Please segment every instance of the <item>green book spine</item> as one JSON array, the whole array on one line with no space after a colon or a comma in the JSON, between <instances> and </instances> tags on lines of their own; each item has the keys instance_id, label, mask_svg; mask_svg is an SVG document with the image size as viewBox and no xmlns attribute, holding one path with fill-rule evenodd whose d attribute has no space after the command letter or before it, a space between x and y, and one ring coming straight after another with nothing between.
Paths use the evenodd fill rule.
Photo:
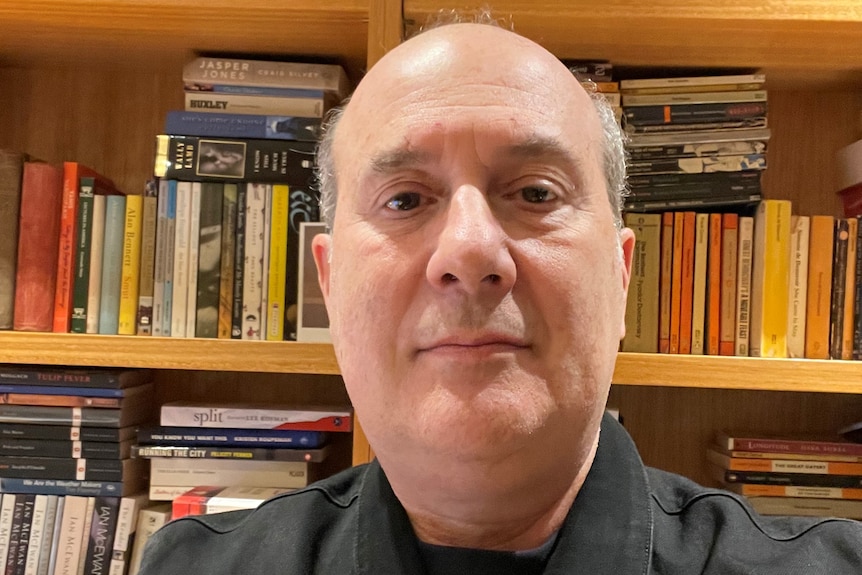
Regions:
<instances>
[{"instance_id":1,"label":"green book spine","mask_svg":"<svg viewBox=\"0 0 862 575\"><path fill-rule=\"evenodd\" d=\"M93 212L95 179L91 177L81 177L79 187L77 244L75 258L75 274L73 282L71 329L72 333L86 333L86 324L89 287L91 242L93 222Z\"/></svg>"}]
</instances>

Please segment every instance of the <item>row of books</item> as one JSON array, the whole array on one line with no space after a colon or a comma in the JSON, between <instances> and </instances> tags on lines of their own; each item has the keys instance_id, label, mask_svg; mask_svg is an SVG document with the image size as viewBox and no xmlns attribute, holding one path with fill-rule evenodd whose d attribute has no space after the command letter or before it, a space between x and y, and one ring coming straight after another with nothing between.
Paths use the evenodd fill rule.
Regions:
<instances>
[{"instance_id":1,"label":"row of books","mask_svg":"<svg viewBox=\"0 0 862 575\"><path fill-rule=\"evenodd\" d=\"M768 515L789 515L835 517L862 519L862 444L841 441L837 438L801 438L779 437L753 433L720 432L706 454L712 476L724 488L745 496L756 511Z\"/></svg>"},{"instance_id":2,"label":"row of books","mask_svg":"<svg viewBox=\"0 0 862 575\"><path fill-rule=\"evenodd\" d=\"M770 357L858 359L862 356L862 280L861 237L857 218L793 215L790 201L763 199L753 217L731 213L665 212L661 214L626 214L626 223L637 235L627 313L627 334L622 345L623 351Z\"/></svg>"}]
</instances>

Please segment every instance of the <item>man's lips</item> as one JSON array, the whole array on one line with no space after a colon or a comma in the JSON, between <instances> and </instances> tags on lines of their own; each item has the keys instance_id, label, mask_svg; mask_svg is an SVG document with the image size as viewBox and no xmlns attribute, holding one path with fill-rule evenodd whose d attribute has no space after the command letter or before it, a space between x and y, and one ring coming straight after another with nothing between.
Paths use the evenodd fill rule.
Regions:
<instances>
[{"instance_id":1,"label":"man's lips","mask_svg":"<svg viewBox=\"0 0 862 575\"><path fill-rule=\"evenodd\" d=\"M511 351L528 348L529 344L521 338L499 334L487 334L475 336L451 336L421 345L418 349L419 353L434 352L445 352L454 353L463 352L467 353L474 352L486 352L484 353Z\"/></svg>"}]
</instances>

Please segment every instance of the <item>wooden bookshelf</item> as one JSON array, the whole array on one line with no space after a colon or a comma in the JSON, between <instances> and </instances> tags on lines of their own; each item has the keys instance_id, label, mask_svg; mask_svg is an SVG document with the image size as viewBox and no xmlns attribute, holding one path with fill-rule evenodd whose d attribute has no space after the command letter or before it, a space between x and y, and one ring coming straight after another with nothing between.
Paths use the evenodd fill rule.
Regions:
<instances>
[{"instance_id":1,"label":"wooden bookshelf","mask_svg":"<svg viewBox=\"0 0 862 575\"><path fill-rule=\"evenodd\" d=\"M0 147L18 148L53 163L73 158L108 174L124 189L135 193L152 171L153 140L168 110L182 107L180 67L196 53L264 54L330 58L344 64L353 80L401 40L402 28L412 32L441 9L485 4L426 0L249 1L240 9L225 0L95 0L10 0L0 4ZM631 0L568 2L564 0L500 0L493 3L496 15L509 15L515 30L540 42L561 58L606 58L618 66L690 66L764 70L770 92L770 122L773 132L764 184L766 196L793 200L795 214L841 213L836 196L835 151L862 136L862 8L856 0L780 0L757 6L739 0L717 3L703 0L642 2ZM830 431L862 417L862 362L620 354L610 403L619 408L646 462L710 483L702 453L711 433L720 426L774 431ZM68 335L0 332L0 362L155 367L159 399L244 397L271 400L346 399L331 345ZM353 437L353 462L367 461L370 452L360 429Z\"/></svg>"}]
</instances>

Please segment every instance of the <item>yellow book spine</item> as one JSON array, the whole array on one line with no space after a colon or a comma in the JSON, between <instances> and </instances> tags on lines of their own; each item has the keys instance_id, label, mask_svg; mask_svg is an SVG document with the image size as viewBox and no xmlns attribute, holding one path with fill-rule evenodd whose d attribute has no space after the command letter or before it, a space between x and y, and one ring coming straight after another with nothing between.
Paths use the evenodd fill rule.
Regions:
<instances>
[{"instance_id":1,"label":"yellow book spine","mask_svg":"<svg viewBox=\"0 0 862 575\"><path fill-rule=\"evenodd\" d=\"M271 233L269 247L268 289L267 304L266 340L273 341L282 341L284 337L284 315L286 278L287 272L287 255L290 191L287 185L276 184L272 186Z\"/></svg>"},{"instance_id":2,"label":"yellow book spine","mask_svg":"<svg viewBox=\"0 0 862 575\"><path fill-rule=\"evenodd\" d=\"M123 335L135 335L136 331L139 289L143 199L142 195L129 195L126 199L126 206L123 242L123 255L122 260L118 334Z\"/></svg>"},{"instance_id":3,"label":"yellow book spine","mask_svg":"<svg viewBox=\"0 0 862 575\"><path fill-rule=\"evenodd\" d=\"M771 357L786 358L788 354L787 347L790 259L791 202L787 200L764 200L760 203L755 219L755 245L753 286L752 317L750 347L750 355L757 357Z\"/></svg>"}]
</instances>

